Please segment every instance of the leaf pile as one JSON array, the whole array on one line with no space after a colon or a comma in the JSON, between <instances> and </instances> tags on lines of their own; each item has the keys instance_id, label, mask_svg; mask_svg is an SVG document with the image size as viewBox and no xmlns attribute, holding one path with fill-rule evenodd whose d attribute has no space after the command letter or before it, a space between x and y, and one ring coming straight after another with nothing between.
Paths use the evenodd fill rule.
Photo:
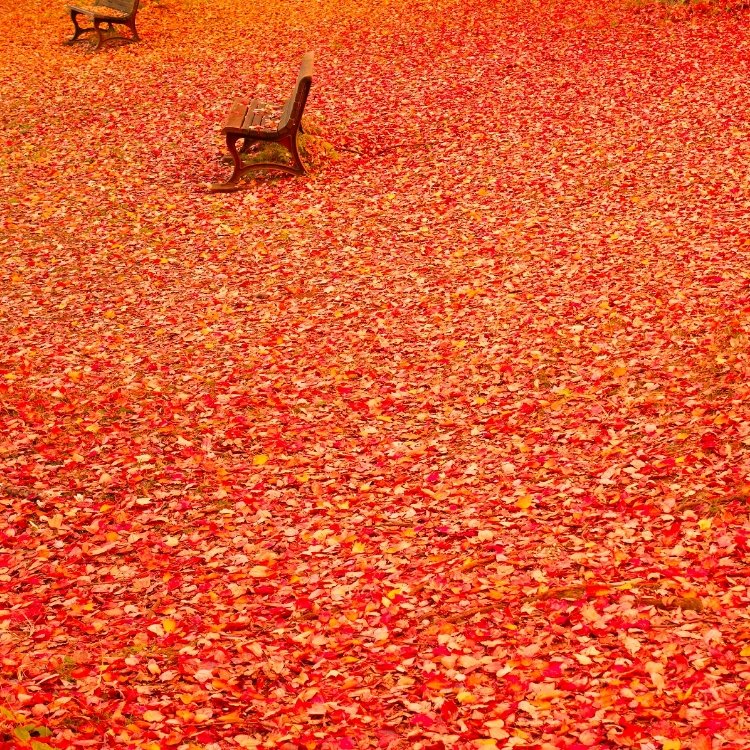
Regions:
<instances>
[{"instance_id":1,"label":"leaf pile","mask_svg":"<svg viewBox=\"0 0 750 750\"><path fill-rule=\"evenodd\" d=\"M666 750L748 747L749 723L750 283L748 213L748 32L742 14L711 15L681 24L619 3L384 0L145 2L139 15L143 42L91 52L59 44L71 30L63 8L18 0L2 26L0 180L0 649L0 747L275 748L631 748ZM205 186L223 174L219 127L233 96L284 94L305 49L317 53L309 111L337 155L303 179L253 179L235 195L209 195Z\"/></svg>"}]
</instances>

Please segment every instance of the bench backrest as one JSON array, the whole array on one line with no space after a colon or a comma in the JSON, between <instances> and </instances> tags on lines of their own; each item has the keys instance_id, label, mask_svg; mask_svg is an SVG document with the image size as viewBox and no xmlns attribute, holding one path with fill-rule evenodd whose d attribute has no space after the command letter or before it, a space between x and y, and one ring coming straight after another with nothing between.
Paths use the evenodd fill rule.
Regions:
<instances>
[{"instance_id":1,"label":"bench backrest","mask_svg":"<svg viewBox=\"0 0 750 750\"><path fill-rule=\"evenodd\" d=\"M99 4L105 7L108 7L122 12L130 16L134 15L138 8L139 0L100 0Z\"/></svg>"},{"instance_id":2,"label":"bench backrest","mask_svg":"<svg viewBox=\"0 0 750 750\"><path fill-rule=\"evenodd\" d=\"M283 108L279 122L278 129L283 130L290 122L294 125L299 123L302 115L311 85L313 68L314 52L307 52L303 56L301 65L296 84L290 97Z\"/></svg>"}]
</instances>

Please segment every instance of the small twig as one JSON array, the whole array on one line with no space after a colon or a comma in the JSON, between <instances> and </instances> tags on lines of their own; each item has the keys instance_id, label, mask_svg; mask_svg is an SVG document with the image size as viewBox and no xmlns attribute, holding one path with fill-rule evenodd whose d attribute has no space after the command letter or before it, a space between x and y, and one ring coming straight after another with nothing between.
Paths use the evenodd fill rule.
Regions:
<instances>
[{"instance_id":1,"label":"small twig","mask_svg":"<svg viewBox=\"0 0 750 750\"><path fill-rule=\"evenodd\" d=\"M666 629L678 627L681 627L687 624L686 622L669 622L671 623L659 624L654 624L650 625L650 629ZM701 616L689 621L690 623L697 622L703 622L707 624L717 624L721 622L721 620L714 618L706 618Z\"/></svg>"},{"instance_id":2,"label":"small twig","mask_svg":"<svg viewBox=\"0 0 750 750\"><path fill-rule=\"evenodd\" d=\"M461 620L470 618L477 614L483 614L492 611L498 607L498 604L493 604L489 605L485 605L460 612L445 618L445 621L452 623L461 621Z\"/></svg>"},{"instance_id":3,"label":"small twig","mask_svg":"<svg viewBox=\"0 0 750 750\"><path fill-rule=\"evenodd\" d=\"M391 145L377 151L366 153L356 148L341 146L336 148L339 151L349 152L364 157L376 157L394 150L401 148L423 147L429 149L429 145L425 142L415 142L411 143L400 143Z\"/></svg>"},{"instance_id":4,"label":"small twig","mask_svg":"<svg viewBox=\"0 0 750 750\"><path fill-rule=\"evenodd\" d=\"M461 571L466 572L483 565L487 565L496 562L496 555L492 555L480 558L479 558L461 566Z\"/></svg>"}]
</instances>

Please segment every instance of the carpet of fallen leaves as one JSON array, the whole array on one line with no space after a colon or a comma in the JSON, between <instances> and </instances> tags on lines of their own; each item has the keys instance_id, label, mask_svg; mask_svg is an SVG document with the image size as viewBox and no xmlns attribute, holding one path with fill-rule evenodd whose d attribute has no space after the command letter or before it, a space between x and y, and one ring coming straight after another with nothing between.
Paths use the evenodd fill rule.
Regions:
<instances>
[{"instance_id":1,"label":"carpet of fallen leaves","mask_svg":"<svg viewBox=\"0 0 750 750\"><path fill-rule=\"evenodd\" d=\"M672 14L655 6L588 2L497 3L490 0L143 0L140 45L62 47L72 27L61 4L5 0L0 35L0 407L0 747L239 748L323 749L614 748L707 750L750 747L750 419L749 38L746 13ZM208 194L207 183L225 176L219 127L235 95L284 97L306 49L317 54L308 114L325 143L308 178L252 178L235 194Z\"/></svg>"}]
</instances>

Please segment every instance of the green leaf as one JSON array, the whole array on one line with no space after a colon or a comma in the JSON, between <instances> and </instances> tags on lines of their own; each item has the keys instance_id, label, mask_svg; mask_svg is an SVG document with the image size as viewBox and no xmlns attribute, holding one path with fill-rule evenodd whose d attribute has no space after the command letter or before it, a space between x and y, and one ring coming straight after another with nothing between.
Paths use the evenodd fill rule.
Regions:
<instances>
[{"instance_id":1,"label":"green leaf","mask_svg":"<svg viewBox=\"0 0 750 750\"><path fill-rule=\"evenodd\" d=\"M17 738L23 741L30 741L31 735L27 727L23 726L19 726L14 728L13 733Z\"/></svg>"}]
</instances>

